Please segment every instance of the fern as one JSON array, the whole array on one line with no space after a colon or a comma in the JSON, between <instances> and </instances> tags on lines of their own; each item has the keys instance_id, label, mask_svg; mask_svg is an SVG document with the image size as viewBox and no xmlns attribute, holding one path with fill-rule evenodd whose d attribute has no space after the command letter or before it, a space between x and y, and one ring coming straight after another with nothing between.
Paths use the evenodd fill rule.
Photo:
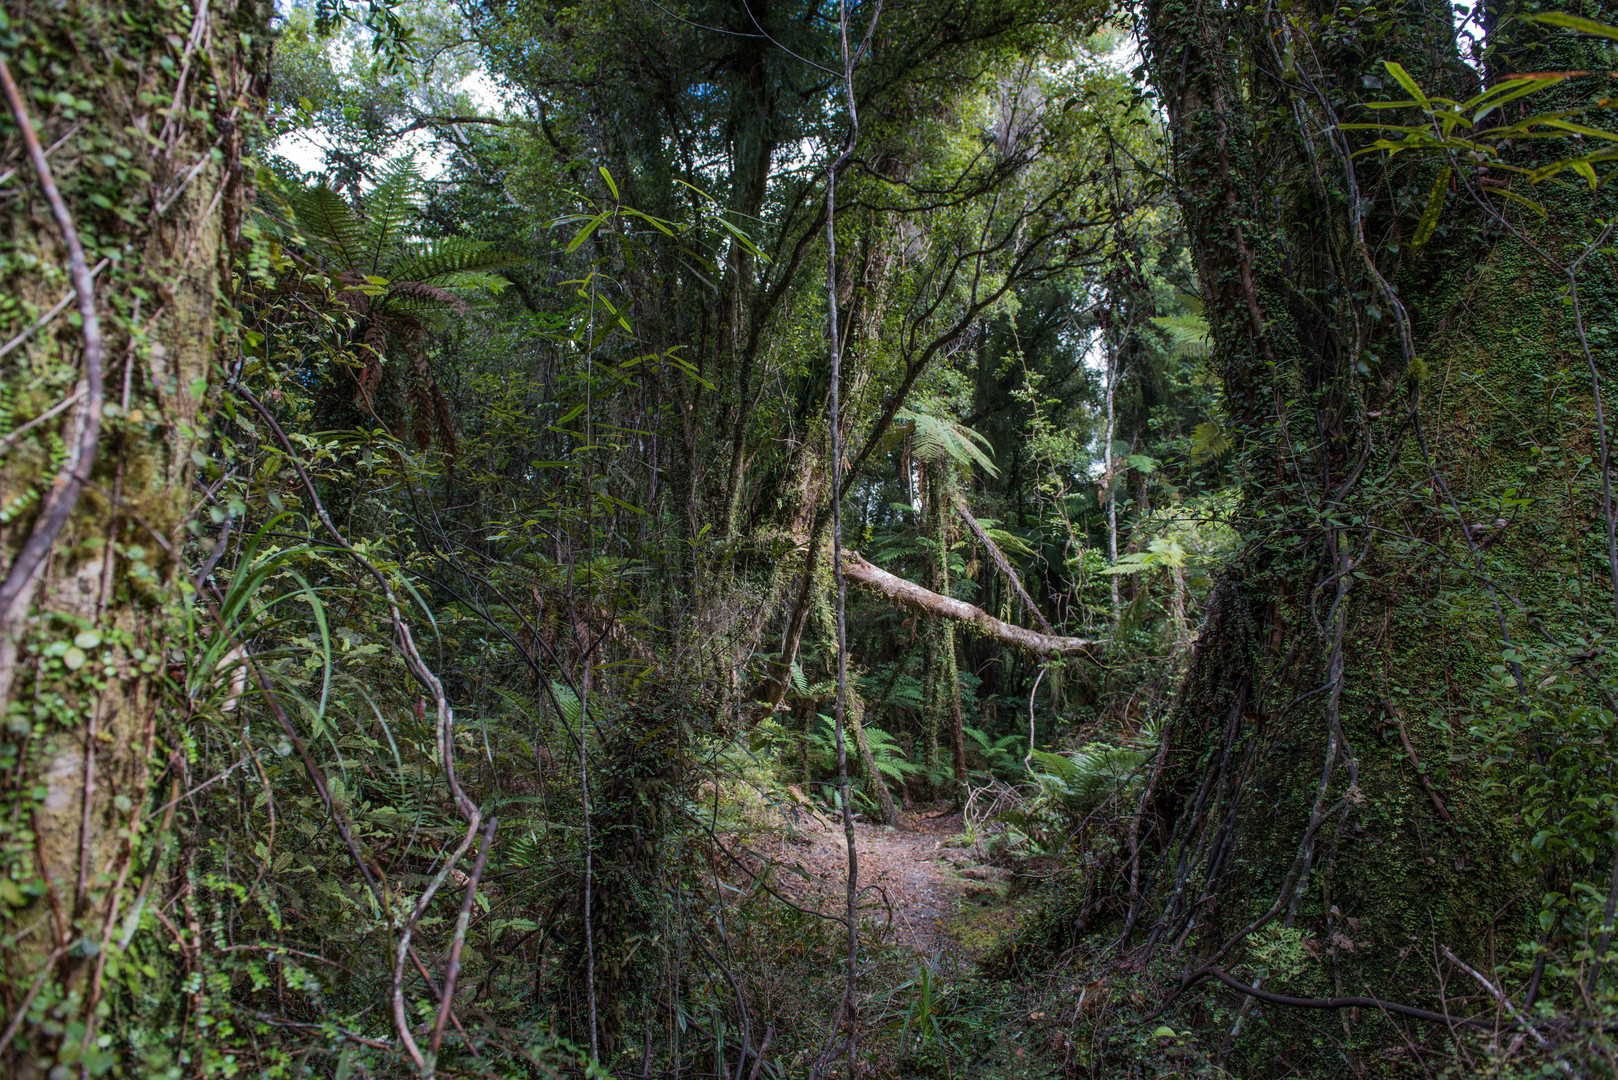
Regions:
<instances>
[{"instance_id":1,"label":"fern","mask_svg":"<svg viewBox=\"0 0 1618 1080\"><path fill-rule=\"evenodd\" d=\"M1212 343L1210 329L1205 319L1199 313L1189 315L1161 316L1152 318L1151 322L1166 334L1170 343L1170 355L1177 358L1204 359L1212 355Z\"/></svg>"},{"instance_id":2,"label":"fern","mask_svg":"<svg viewBox=\"0 0 1618 1080\"><path fill-rule=\"evenodd\" d=\"M1081 811L1093 807L1108 796L1138 781L1141 772L1150 755L1139 750L1102 743L1092 743L1065 755L1036 750L1031 753L1029 760L1040 768L1034 775L1043 788L1058 796L1073 809Z\"/></svg>"},{"instance_id":3,"label":"fern","mask_svg":"<svg viewBox=\"0 0 1618 1080\"><path fill-rule=\"evenodd\" d=\"M1231 450L1233 445L1229 437L1217 423L1205 422L1193 428L1191 439L1191 459L1194 464L1201 464L1222 458Z\"/></svg>"},{"instance_id":4,"label":"fern","mask_svg":"<svg viewBox=\"0 0 1618 1080\"><path fill-rule=\"evenodd\" d=\"M325 254L343 271L354 271L358 268L364 241L365 227L359 216L339 194L322 183L313 189L294 189L288 192L288 202L308 241Z\"/></svg>"},{"instance_id":5,"label":"fern","mask_svg":"<svg viewBox=\"0 0 1618 1080\"><path fill-rule=\"evenodd\" d=\"M463 237L448 237L414 247L390 268L394 277L403 280L412 280L448 288L465 287L494 277L488 272L514 264L518 260L507 254L493 250L490 243Z\"/></svg>"},{"instance_id":6,"label":"fern","mask_svg":"<svg viewBox=\"0 0 1618 1080\"><path fill-rule=\"evenodd\" d=\"M991 445L985 436L951 419L912 409L899 409L895 415L894 436L909 440L912 455L918 460L935 463L950 462L963 466L977 465L992 477L998 475L998 470L983 449Z\"/></svg>"},{"instance_id":7,"label":"fern","mask_svg":"<svg viewBox=\"0 0 1618 1080\"><path fill-rule=\"evenodd\" d=\"M365 224L364 249L369 268L367 273L378 274L391 261L390 256L403 242L402 230L413 212L423 179L411 155L385 168L377 185L366 199L367 220Z\"/></svg>"}]
</instances>

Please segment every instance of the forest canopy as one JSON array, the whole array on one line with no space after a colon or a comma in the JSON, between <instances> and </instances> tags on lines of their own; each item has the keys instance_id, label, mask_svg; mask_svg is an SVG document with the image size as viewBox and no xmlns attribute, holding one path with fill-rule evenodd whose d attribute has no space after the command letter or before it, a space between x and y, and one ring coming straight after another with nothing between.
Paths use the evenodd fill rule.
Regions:
<instances>
[{"instance_id":1,"label":"forest canopy","mask_svg":"<svg viewBox=\"0 0 1618 1080\"><path fill-rule=\"evenodd\" d=\"M1618 655L1618 535L1608 418L1618 361L1617 125L1618 13L1605 1L1050 4L1041 0L287 0L8 0L0 14L0 793L0 1069L17 1078L163 1077L1514 1077L1618 1075Z\"/></svg>"}]
</instances>

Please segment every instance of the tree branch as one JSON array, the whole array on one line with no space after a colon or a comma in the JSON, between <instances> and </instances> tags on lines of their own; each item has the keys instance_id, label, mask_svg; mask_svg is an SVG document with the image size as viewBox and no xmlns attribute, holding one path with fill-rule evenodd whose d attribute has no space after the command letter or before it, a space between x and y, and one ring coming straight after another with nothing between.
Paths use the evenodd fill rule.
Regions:
<instances>
[{"instance_id":1,"label":"tree branch","mask_svg":"<svg viewBox=\"0 0 1618 1080\"><path fill-rule=\"evenodd\" d=\"M1105 639L1088 639L1041 633L1003 621L968 603L933 592L872 565L856 552L845 550L842 567L845 577L855 584L880 592L901 605L933 616L965 622L981 635L1041 657L1073 655L1108 644Z\"/></svg>"}]
</instances>

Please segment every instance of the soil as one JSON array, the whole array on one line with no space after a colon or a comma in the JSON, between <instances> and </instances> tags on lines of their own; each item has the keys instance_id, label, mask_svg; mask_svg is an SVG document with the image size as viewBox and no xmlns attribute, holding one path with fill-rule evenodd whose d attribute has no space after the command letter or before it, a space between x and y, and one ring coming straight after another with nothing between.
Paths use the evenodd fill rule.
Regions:
<instances>
[{"instance_id":1,"label":"soil","mask_svg":"<svg viewBox=\"0 0 1618 1080\"><path fill-rule=\"evenodd\" d=\"M897 941L925 954L962 951L961 943L951 931L965 900L998 898L1004 894L1003 870L978 865L971 852L948 843L962 832L961 816L948 809L903 811L895 826L855 822L861 921L889 930ZM756 837L739 851L755 874L763 870L766 860L776 867L770 884L779 893L802 907L840 916L845 908L847 863L844 824L805 802L784 809L785 827Z\"/></svg>"}]
</instances>

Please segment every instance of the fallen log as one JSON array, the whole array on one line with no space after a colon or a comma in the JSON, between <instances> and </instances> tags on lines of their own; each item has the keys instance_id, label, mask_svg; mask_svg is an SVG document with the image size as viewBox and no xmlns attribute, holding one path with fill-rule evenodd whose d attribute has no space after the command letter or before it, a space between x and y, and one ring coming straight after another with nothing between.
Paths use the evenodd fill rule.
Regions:
<instances>
[{"instance_id":1,"label":"fallen log","mask_svg":"<svg viewBox=\"0 0 1618 1080\"><path fill-rule=\"evenodd\" d=\"M930 615L966 623L978 634L1041 657L1072 655L1106 645L1106 639L1089 639L1042 633L1005 622L966 602L933 592L870 564L858 552L844 551L844 577L852 584L873 590L910 609Z\"/></svg>"}]
</instances>

